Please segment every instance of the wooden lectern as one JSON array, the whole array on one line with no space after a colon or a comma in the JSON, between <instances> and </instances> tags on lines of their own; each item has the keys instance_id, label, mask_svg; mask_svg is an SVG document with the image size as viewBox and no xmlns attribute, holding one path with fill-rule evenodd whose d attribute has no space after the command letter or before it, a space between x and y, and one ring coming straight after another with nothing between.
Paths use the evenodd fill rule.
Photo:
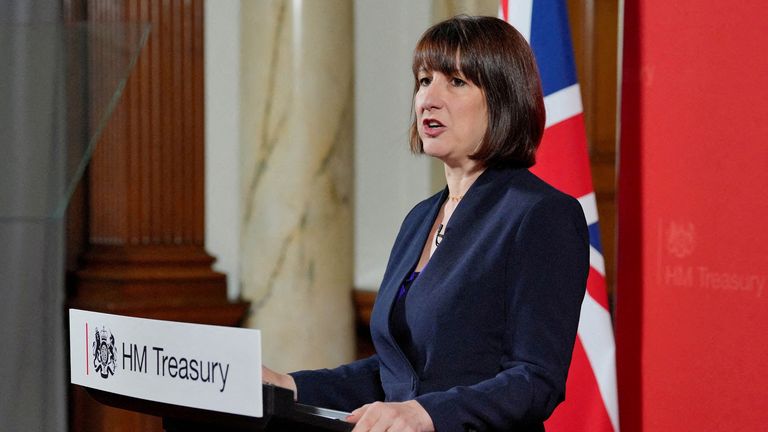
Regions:
<instances>
[{"instance_id":1,"label":"wooden lectern","mask_svg":"<svg viewBox=\"0 0 768 432\"><path fill-rule=\"evenodd\" d=\"M257 431L280 432L304 432L351 431L354 425L342 420L347 413L295 403L291 390L264 384L263 389L263 417L259 418L185 407L130 397L104 391L87 388L87 392L100 403L117 408L162 417L164 431L169 432L194 432L211 431L234 432Z\"/></svg>"}]
</instances>

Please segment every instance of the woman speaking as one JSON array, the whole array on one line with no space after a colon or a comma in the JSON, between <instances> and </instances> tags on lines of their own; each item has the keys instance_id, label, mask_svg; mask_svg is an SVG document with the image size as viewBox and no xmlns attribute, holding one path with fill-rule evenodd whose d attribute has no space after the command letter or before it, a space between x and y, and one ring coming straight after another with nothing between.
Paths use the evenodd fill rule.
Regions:
<instances>
[{"instance_id":1,"label":"woman speaking","mask_svg":"<svg viewBox=\"0 0 768 432\"><path fill-rule=\"evenodd\" d=\"M588 231L579 202L551 187L529 172L546 123L540 79L533 56L525 39L507 23L497 18L458 16L428 28L416 46L413 60L414 88L410 146L414 153L423 153L443 161L447 187L418 204L406 215L394 244L372 313L371 332L377 355L329 370L300 371L286 375L264 368L264 380L295 390L299 402L353 412L347 420L356 424L354 431L436 431L491 430L544 431L543 422L562 400L588 274Z\"/></svg>"}]
</instances>

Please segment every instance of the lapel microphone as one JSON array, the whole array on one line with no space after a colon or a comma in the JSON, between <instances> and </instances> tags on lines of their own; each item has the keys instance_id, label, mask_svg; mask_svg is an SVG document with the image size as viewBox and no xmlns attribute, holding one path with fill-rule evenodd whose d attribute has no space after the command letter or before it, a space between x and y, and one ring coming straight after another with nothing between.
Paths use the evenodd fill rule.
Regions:
<instances>
[{"instance_id":1,"label":"lapel microphone","mask_svg":"<svg viewBox=\"0 0 768 432\"><path fill-rule=\"evenodd\" d=\"M438 246L442 240L444 235L443 233L442 235L443 225L444 224L440 224L438 228L438 230L435 237L435 246Z\"/></svg>"}]
</instances>

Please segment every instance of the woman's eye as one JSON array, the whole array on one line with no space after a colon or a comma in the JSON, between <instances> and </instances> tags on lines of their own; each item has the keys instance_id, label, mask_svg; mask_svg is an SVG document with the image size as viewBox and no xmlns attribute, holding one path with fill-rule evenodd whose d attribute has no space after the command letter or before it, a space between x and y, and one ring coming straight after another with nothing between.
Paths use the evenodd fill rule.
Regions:
<instances>
[{"instance_id":1,"label":"woman's eye","mask_svg":"<svg viewBox=\"0 0 768 432\"><path fill-rule=\"evenodd\" d=\"M453 77L451 81L452 85L456 87L460 87L466 85L466 81L456 77Z\"/></svg>"},{"instance_id":2,"label":"woman's eye","mask_svg":"<svg viewBox=\"0 0 768 432\"><path fill-rule=\"evenodd\" d=\"M419 84L422 86L426 86L430 84L431 80L431 79L427 77L423 77L419 79Z\"/></svg>"}]
</instances>

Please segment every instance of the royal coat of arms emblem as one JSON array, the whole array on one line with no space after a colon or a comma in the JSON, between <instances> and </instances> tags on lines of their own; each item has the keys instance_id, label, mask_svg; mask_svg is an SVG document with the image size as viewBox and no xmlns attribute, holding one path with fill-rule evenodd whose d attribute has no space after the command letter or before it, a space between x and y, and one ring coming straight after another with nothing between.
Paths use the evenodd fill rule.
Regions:
<instances>
[{"instance_id":1,"label":"royal coat of arms emblem","mask_svg":"<svg viewBox=\"0 0 768 432\"><path fill-rule=\"evenodd\" d=\"M93 360L94 370L100 374L102 378L107 378L115 373L116 367L116 358L117 356L114 337L108 329L102 327L101 331L97 326L95 333L95 338L92 344Z\"/></svg>"}]
</instances>

